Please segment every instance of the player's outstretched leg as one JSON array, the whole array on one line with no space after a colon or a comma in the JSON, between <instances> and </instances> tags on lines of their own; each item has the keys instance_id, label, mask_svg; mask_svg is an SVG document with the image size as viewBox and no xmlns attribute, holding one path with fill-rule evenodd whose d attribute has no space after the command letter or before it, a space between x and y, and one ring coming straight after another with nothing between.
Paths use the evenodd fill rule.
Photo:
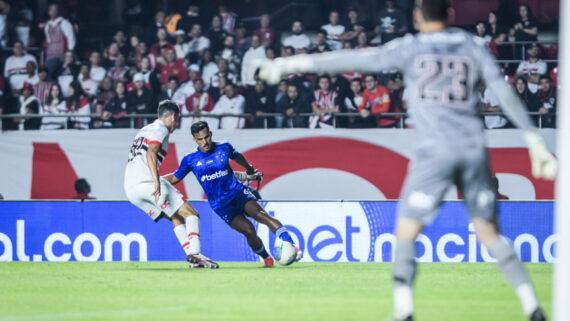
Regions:
<instances>
[{"instance_id":1,"label":"player's outstretched leg","mask_svg":"<svg viewBox=\"0 0 570 321\"><path fill-rule=\"evenodd\" d=\"M259 204L256 200L251 200L246 203L244 208L246 215L254 219L258 222L267 226L280 240L291 243L295 246L297 250L296 261L299 261L303 256L303 254L299 247L295 245L294 241L289 234L285 226L282 225L280 221L270 216Z\"/></svg>"},{"instance_id":2,"label":"player's outstretched leg","mask_svg":"<svg viewBox=\"0 0 570 321\"><path fill-rule=\"evenodd\" d=\"M186 219L185 229L185 233L188 244L187 248L183 245L184 237L181 236L184 232L181 227L175 225L175 233L183 246L187 254L187 260L189 263L190 268L204 267L205 268L218 268L219 265L202 254L201 253L201 247L199 227L199 214L190 204L185 202L177 211L173 217L178 216Z\"/></svg>"},{"instance_id":3,"label":"player's outstretched leg","mask_svg":"<svg viewBox=\"0 0 570 321\"><path fill-rule=\"evenodd\" d=\"M232 220L231 225L232 228L245 236L247 240L248 244L252 250L262 258L266 267L271 267L275 264L273 259L266 250L262 241L256 234L255 228L251 222L243 215L238 215Z\"/></svg>"},{"instance_id":4,"label":"player's outstretched leg","mask_svg":"<svg viewBox=\"0 0 570 321\"><path fill-rule=\"evenodd\" d=\"M424 226L419 221L403 217L398 219L396 231L397 241L393 266L393 279L394 321L413 321L414 306L413 299L413 288L416 272L416 265L415 258L416 252L415 245L415 241Z\"/></svg>"},{"instance_id":5,"label":"player's outstretched leg","mask_svg":"<svg viewBox=\"0 0 570 321\"><path fill-rule=\"evenodd\" d=\"M490 251L493 256L497 259L497 262L502 272L511 284L520 300L524 313L528 316L531 321L544 321L545 317L540 307L533 287L527 272L524 266L511 246L504 240L500 238L497 226L495 222L490 222L480 218L473 218L472 221L478 238Z\"/></svg>"}]
</instances>

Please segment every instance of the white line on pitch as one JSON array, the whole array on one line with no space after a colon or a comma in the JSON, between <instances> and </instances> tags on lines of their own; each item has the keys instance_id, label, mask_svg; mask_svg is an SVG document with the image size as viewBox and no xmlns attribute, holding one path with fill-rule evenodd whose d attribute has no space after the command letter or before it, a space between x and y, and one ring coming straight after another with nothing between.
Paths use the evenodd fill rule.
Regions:
<instances>
[{"instance_id":1,"label":"white line on pitch","mask_svg":"<svg viewBox=\"0 0 570 321\"><path fill-rule=\"evenodd\" d=\"M75 312L55 314L38 314L32 315L14 316L10 316L0 317L0 321L9 321L32 320L56 320L74 318L102 317L106 316L142 314L156 312L167 312L180 311L186 309L182 305L177 307L154 308L140 309L122 310L112 311L90 312Z\"/></svg>"}]
</instances>

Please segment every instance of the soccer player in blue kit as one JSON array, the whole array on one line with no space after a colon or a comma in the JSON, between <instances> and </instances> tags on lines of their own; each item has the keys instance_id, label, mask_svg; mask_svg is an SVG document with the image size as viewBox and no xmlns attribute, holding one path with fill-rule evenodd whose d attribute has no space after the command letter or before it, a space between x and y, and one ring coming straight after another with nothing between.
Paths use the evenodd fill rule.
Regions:
<instances>
[{"instance_id":1,"label":"soccer player in blue kit","mask_svg":"<svg viewBox=\"0 0 570 321\"><path fill-rule=\"evenodd\" d=\"M282 242L294 243L286 228L276 219L270 216L259 204L256 198L249 189L236 179L229 163L230 158L246 169L246 174L254 174L256 171L243 155L237 151L229 142L217 142L212 140L212 134L206 122L200 121L191 125L191 133L198 146L183 158L178 169L173 173L162 177L172 184L178 184L189 172L193 172L204 190L212 210L225 222L232 228L245 236L249 245L254 252L263 258L266 267L271 267L275 262L266 250L262 241L257 235L254 225L244 216L246 215L267 226ZM296 245L297 251L296 262L302 258L302 252Z\"/></svg>"}]
</instances>

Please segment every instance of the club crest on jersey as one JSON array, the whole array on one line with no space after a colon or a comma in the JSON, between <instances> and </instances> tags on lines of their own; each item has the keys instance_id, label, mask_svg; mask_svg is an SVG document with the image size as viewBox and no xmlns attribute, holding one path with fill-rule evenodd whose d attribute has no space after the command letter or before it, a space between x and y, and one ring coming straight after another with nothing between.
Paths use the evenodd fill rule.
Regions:
<instances>
[{"instance_id":1,"label":"club crest on jersey","mask_svg":"<svg viewBox=\"0 0 570 321\"><path fill-rule=\"evenodd\" d=\"M217 179L225 176L229 174L228 170L220 170L210 175L208 175L206 174L201 177L201 181L203 182L205 181L209 181Z\"/></svg>"},{"instance_id":2,"label":"club crest on jersey","mask_svg":"<svg viewBox=\"0 0 570 321\"><path fill-rule=\"evenodd\" d=\"M164 202L164 203L160 205L160 208L163 210L171 204L167 201Z\"/></svg>"}]
</instances>

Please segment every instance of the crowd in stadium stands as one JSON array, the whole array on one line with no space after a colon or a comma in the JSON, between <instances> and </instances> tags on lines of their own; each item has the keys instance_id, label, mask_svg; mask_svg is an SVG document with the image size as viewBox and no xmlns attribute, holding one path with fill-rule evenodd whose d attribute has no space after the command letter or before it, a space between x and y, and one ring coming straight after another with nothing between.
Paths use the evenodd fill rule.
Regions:
<instances>
[{"instance_id":1,"label":"crowd in stadium stands","mask_svg":"<svg viewBox=\"0 0 570 321\"><path fill-rule=\"evenodd\" d=\"M2 91L0 114L42 114L43 118L17 118L4 120L4 129L109 128L126 128L131 126L130 114L154 114L159 100L171 99L180 104L183 115L191 115L180 122L185 131L198 119L206 120L212 128L323 128L333 126L355 128L400 127L401 117L383 113L405 113L407 95L401 74L391 71L375 75L355 72L342 74L292 74L275 86L268 86L256 76L256 60L310 53L368 47L385 43L413 31L410 12L397 8L394 0L387 0L385 8L372 19L364 19L355 8L340 8L348 14L344 17L334 10L330 12L327 23L318 30L305 30L302 21L293 21L290 31L280 32L272 27L269 14L261 15L257 30L247 30L227 5L219 5L219 14L203 18L198 1L190 1L187 12L180 13L177 21L168 20L164 10L155 12L153 21L145 24L140 17L140 2L134 1L123 13L124 28L116 31L101 52L94 50L78 52L75 26L62 16L58 5L49 5L47 13L48 20L38 24L44 29L36 32L30 26L36 23L31 10L24 7L15 12L7 2L0 0L0 37L3 47L12 47L12 54L2 63L4 70L0 83ZM552 45L547 49L535 43L539 31L529 6L522 4L519 9L519 19L511 26L502 25L500 13L494 11L475 25L473 33L487 42L492 53L500 60L518 59L521 63L502 63L503 70L531 112L538 112L542 127L554 127L556 114L557 67L544 62L541 57L557 59L557 45ZM481 107L483 112L501 112L496 96L481 83ZM506 117L484 116L486 128L503 128L511 126ZM43 45L42 59L25 52L31 42ZM252 116L211 118L206 115L245 113ZM140 127L152 120L141 117L133 119L135 127ZM334 119L334 113L352 112L351 116ZM531 44L502 45L510 39ZM49 117L68 114L67 118ZM280 114L265 118L266 113Z\"/></svg>"}]
</instances>

